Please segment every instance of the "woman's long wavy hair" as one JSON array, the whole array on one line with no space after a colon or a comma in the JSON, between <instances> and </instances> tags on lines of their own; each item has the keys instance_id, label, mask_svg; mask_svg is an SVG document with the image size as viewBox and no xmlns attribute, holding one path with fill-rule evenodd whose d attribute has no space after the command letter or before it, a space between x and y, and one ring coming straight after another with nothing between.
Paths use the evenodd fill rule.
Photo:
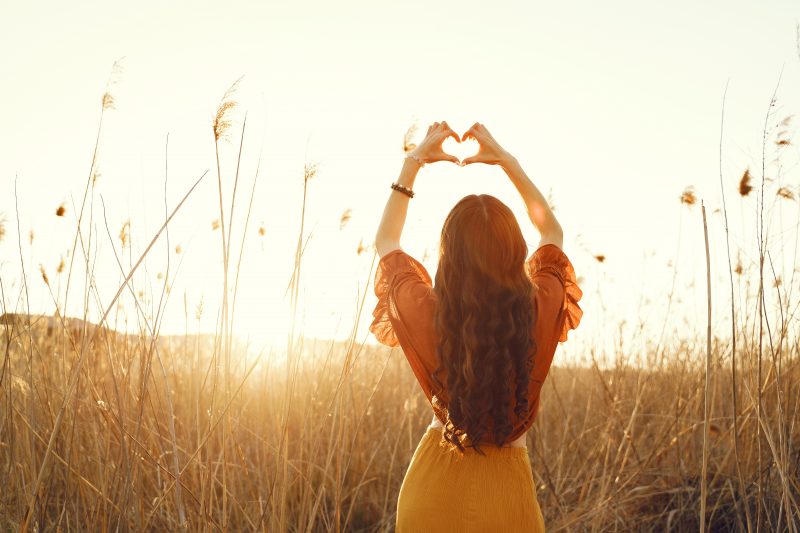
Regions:
<instances>
[{"instance_id":1,"label":"woman's long wavy hair","mask_svg":"<svg viewBox=\"0 0 800 533\"><path fill-rule=\"evenodd\" d=\"M490 432L487 418L492 420L494 432L487 440L503 445L514 429L510 419L512 395L515 399L514 414L521 419L527 417L529 409L527 394L536 346L532 335L535 313L531 297L532 285L525 268L527 246L515 217L506 205L492 195L472 195L461 199L449 213L442 228L439 260L434 289L437 299L435 326L438 338L437 352L440 364L433 377L438 386L447 391L447 406L436 397L434 406L446 418L441 444L451 450L465 451L465 439L469 439L469 446L483 455L478 443ZM440 380L444 371L446 384Z\"/></svg>"}]
</instances>

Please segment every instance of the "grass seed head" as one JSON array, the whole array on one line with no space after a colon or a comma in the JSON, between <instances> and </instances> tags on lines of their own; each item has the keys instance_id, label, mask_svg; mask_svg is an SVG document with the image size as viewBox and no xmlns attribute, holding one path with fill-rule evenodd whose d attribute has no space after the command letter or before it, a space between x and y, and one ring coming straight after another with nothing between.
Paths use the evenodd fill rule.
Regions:
<instances>
[{"instance_id":1,"label":"grass seed head","mask_svg":"<svg viewBox=\"0 0 800 533\"><path fill-rule=\"evenodd\" d=\"M65 207L62 203L56 210L56 216L61 217L63 217L65 214Z\"/></svg>"},{"instance_id":2,"label":"grass seed head","mask_svg":"<svg viewBox=\"0 0 800 533\"><path fill-rule=\"evenodd\" d=\"M304 164L304 181L306 182L313 178L317 176L319 166L319 162L309 163L308 162Z\"/></svg>"},{"instance_id":3,"label":"grass seed head","mask_svg":"<svg viewBox=\"0 0 800 533\"><path fill-rule=\"evenodd\" d=\"M747 196L751 192L753 187L750 185L751 177L750 172L749 174L749 169L746 169L742 176L740 180L738 190L739 188L739 193L741 197Z\"/></svg>"},{"instance_id":4,"label":"grass seed head","mask_svg":"<svg viewBox=\"0 0 800 533\"><path fill-rule=\"evenodd\" d=\"M794 200L795 196L793 191L787 186L783 186L777 190L776 195L782 198L790 200Z\"/></svg>"},{"instance_id":5,"label":"grass seed head","mask_svg":"<svg viewBox=\"0 0 800 533\"><path fill-rule=\"evenodd\" d=\"M106 92L103 96L102 101L102 105L103 109L115 109L114 101L114 97L113 96L110 92Z\"/></svg>"},{"instance_id":6,"label":"grass seed head","mask_svg":"<svg viewBox=\"0 0 800 533\"><path fill-rule=\"evenodd\" d=\"M201 296L201 298L195 309L195 318L196 320L200 320L203 314L203 299Z\"/></svg>"},{"instance_id":7,"label":"grass seed head","mask_svg":"<svg viewBox=\"0 0 800 533\"><path fill-rule=\"evenodd\" d=\"M40 263L39 267L42 278L45 284L49 286L49 279L45 270L44 266Z\"/></svg>"},{"instance_id":8,"label":"grass seed head","mask_svg":"<svg viewBox=\"0 0 800 533\"><path fill-rule=\"evenodd\" d=\"M547 198L547 202L549 206L552 211L556 211L557 210L557 206L555 204L552 187L548 192Z\"/></svg>"},{"instance_id":9,"label":"grass seed head","mask_svg":"<svg viewBox=\"0 0 800 533\"><path fill-rule=\"evenodd\" d=\"M352 215L352 209L348 208L343 212L343 213L340 218L340 230L342 230L350 219L351 219Z\"/></svg>"},{"instance_id":10,"label":"grass seed head","mask_svg":"<svg viewBox=\"0 0 800 533\"><path fill-rule=\"evenodd\" d=\"M688 186L683 192L680 197L681 203L691 206L696 203L696 198L693 186Z\"/></svg>"},{"instance_id":11,"label":"grass seed head","mask_svg":"<svg viewBox=\"0 0 800 533\"><path fill-rule=\"evenodd\" d=\"M130 220L124 222L119 234L119 238L122 244L123 250L129 243L129 236Z\"/></svg>"},{"instance_id":12,"label":"grass seed head","mask_svg":"<svg viewBox=\"0 0 800 533\"><path fill-rule=\"evenodd\" d=\"M124 57L115 61L112 66L112 70L107 81L106 88L102 98L102 109L116 109L115 104L115 99L112 93L112 88L117 85L118 82L123 70L123 66L122 62Z\"/></svg>"},{"instance_id":13,"label":"grass seed head","mask_svg":"<svg viewBox=\"0 0 800 533\"><path fill-rule=\"evenodd\" d=\"M403 149L404 153L408 153L414 150L418 146L411 141L416 132L418 128L415 122L408 129L404 135L403 142Z\"/></svg>"},{"instance_id":14,"label":"grass seed head","mask_svg":"<svg viewBox=\"0 0 800 533\"><path fill-rule=\"evenodd\" d=\"M232 124L232 119L231 115L239 103L232 99L234 94L237 90L242 77L239 77L228 89L223 96L218 107L213 124L214 136L217 141L225 137L227 131Z\"/></svg>"}]
</instances>

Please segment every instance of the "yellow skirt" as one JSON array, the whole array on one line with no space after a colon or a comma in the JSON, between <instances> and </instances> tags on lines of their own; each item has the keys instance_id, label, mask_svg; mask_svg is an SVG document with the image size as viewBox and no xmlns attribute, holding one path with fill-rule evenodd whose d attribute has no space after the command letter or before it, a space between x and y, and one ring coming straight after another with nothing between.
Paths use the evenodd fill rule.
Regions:
<instances>
[{"instance_id":1,"label":"yellow skirt","mask_svg":"<svg viewBox=\"0 0 800 533\"><path fill-rule=\"evenodd\" d=\"M413 455L400 490L397 504L396 533L452 532L544 532L544 521L537 499L530 461L527 448L513 447L480 446L485 456L468 447L463 458L438 446L443 431L441 427L427 429Z\"/></svg>"}]
</instances>

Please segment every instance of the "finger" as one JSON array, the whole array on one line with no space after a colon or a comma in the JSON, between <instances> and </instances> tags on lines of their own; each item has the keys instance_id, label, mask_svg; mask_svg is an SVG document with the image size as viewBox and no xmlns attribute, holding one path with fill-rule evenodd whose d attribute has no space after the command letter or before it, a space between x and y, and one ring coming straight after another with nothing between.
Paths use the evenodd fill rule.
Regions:
<instances>
[{"instance_id":1,"label":"finger","mask_svg":"<svg viewBox=\"0 0 800 533\"><path fill-rule=\"evenodd\" d=\"M441 160L446 161L448 161L456 164L461 165L461 163L459 159L455 156L446 153L442 155Z\"/></svg>"},{"instance_id":2,"label":"finger","mask_svg":"<svg viewBox=\"0 0 800 533\"><path fill-rule=\"evenodd\" d=\"M477 156L471 156L466 158L462 161L460 162L461 166L464 166L475 163L479 163L483 162L483 159L476 155Z\"/></svg>"},{"instance_id":3,"label":"finger","mask_svg":"<svg viewBox=\"0 0 800 533\"><path fill-rule=\"evenodd\" d=\"M474 132L473 128L471 128L465 132L461 137L461 141L465 140L469 138L475 138L474 136Z\"/></svg>"},{"instance_id":4,"label":"finger","mask_svg":"<svg viewBox=\"0 0 800 533\"><path fill-rule=\"evenodd\" d=\"M485 136L480 130L473 128L464 134L464 139L470 138L481 144Z\"/></svg>"},{"instance_id":5,"label":"finger","mask_svg":"<svg viewBox=\"0 0 800 533\"><path fill-rule=\"evenodd\" d=\"M434 161L432 162L446 161L454 163L460 165L461 163L459 159L455 156L447 153L443 151L438 152L430 158Z\"/></svg>"},{"instance_id":6,"label":"finger","mask_svg":"<svg viewBox=\"0 0 800 533\"><path fill-rule=\"evenodd\" d=\"M448 137L453 137L456 142L460 142L461 140L459 136L453 129L446 125L446 129L444 131L445 135L444 140Z\"/></svg>"}]
</instances>

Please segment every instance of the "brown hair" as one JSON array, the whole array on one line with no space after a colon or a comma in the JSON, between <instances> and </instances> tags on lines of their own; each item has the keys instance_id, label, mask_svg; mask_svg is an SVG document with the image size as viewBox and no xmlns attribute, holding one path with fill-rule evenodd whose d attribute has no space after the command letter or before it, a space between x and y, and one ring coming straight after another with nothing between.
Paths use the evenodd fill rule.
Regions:
<instances>
[{"instance_id":1,"label":"brown hair","mask_svg":"<svg viewBox=\"0 0 800 533\"><path fill-rule=\"evenodd\" d=\"M525 270L527 247L516 219L508 207L492 195L473 195L462 198L451 210L443 225L440 243L440 254L434 289L437 299L435 326L438 338L437 352L440 364L433 377L440 388L446 388L448 405L437 404L446 418L441 444L450 450L457 449L463 454L465 437L477 452L483 454L478 444L488 431L487 414L493 423L494 435L488 438L501 446L514 430L510 417L512 396L516 398L514 414L521 419L527 416L529 408L527 394L536 345L532 335L535 313L531 298L532 284ZM446 387L438 376L445 371Z\"/></svg>"}]
</instances>

